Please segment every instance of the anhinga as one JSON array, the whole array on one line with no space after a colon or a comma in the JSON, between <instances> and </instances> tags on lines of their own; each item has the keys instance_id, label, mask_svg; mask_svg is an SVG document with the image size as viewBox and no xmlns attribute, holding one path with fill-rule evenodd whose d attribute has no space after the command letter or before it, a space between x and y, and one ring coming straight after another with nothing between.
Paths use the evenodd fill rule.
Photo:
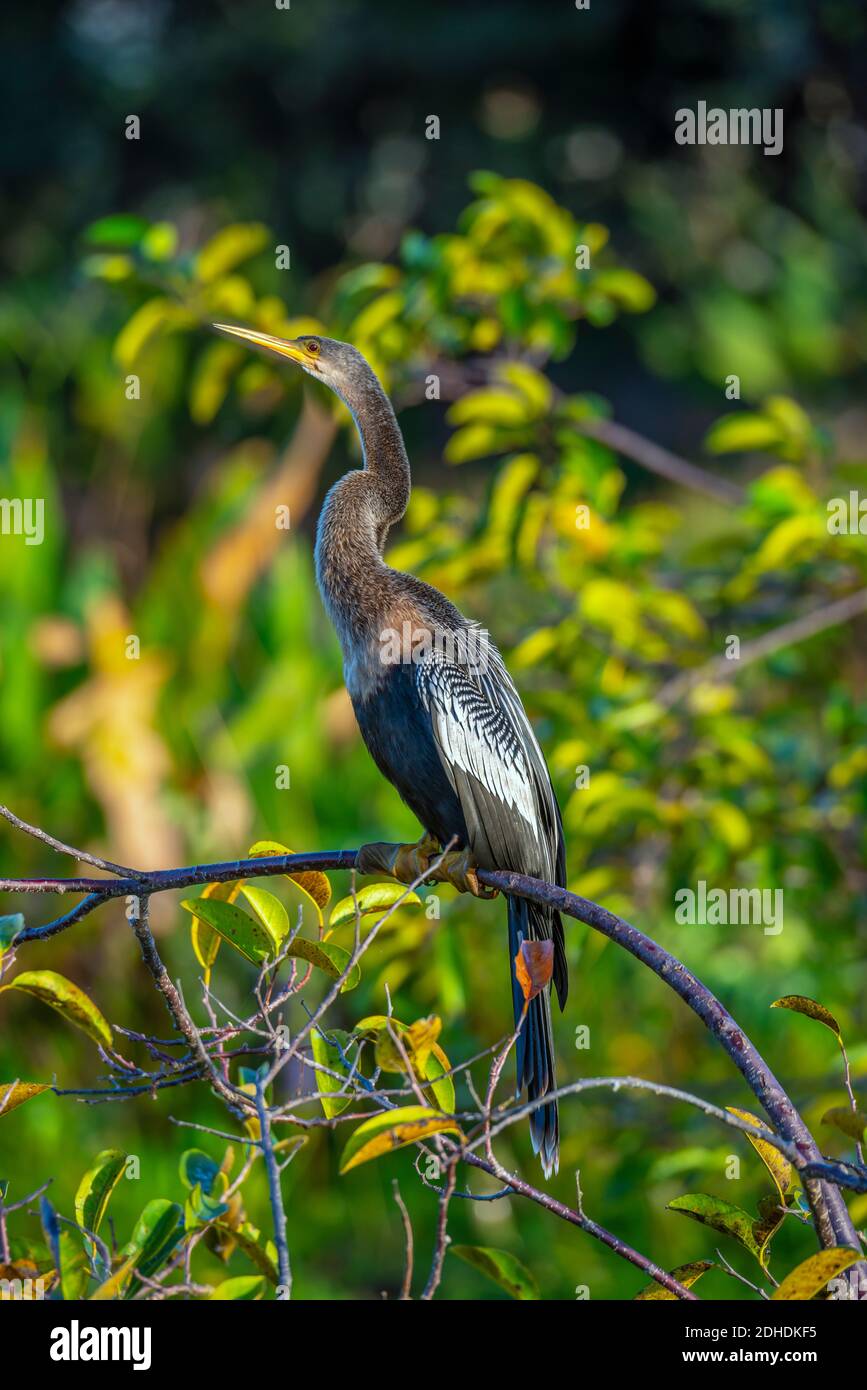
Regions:
<instances>
[{"instance_id":1,"label":"anhinga","mask_svg":"<svg viewBox=\"0 0 867 1390\"><path fill-rule=\"evenodd\" d=\"M479 630L433 587L384 564L383 552L389 528L403 518L410 496L410 466L392 405L369 364L353 346L318 335L288 341L235 326L215 325L221 331L290 360L331 389L351 411L363 445L363 467L349 472L330 489L319 520L315 552L318 586L341 643L346 684L362 735L374 760L427 831L417 846L364 846L357 864L362 873L385 870L407 883L417 878L443 846L458 845L446 855L444 876L462 890L484 897L474 867L518 871L565 887L565 854L561 817L546 764L514 685L496 649L486 639L480 647ZM507 897L512 987L516 1026L525 1003L513 964L524 939L554 941L553 978L562 1010L567 995L567 971L561 918L555 910L511 896ZM555 1088L549 985L532 1000L517 1043L518 1083L534 1101ZM547 1177L557 1167L559 1135L557 1104L551 1101L530 1114L531 1137ZM385 641L386 635L412 633L412 653Z\"/></svg>"}]
</instances>

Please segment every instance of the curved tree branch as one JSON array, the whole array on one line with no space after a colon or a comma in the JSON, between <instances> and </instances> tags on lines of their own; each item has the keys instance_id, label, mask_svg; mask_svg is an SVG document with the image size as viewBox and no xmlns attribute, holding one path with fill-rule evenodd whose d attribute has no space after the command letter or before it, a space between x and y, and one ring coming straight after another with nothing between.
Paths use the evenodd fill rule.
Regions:
<instances>
[{"instance_id":1,"label":"curved tree branch","mask_svg":"<svg viewBox=\"0 0 867 1390\"><path fill-rule=\"evenodd\" d=\"M750 1040L713 993L674 956L635 927L599 905L564 889L524 875L503 871L478 870L478 878L484 884L511 895L546 904L604 934L646 965L684 1000L730 1056L781 1137L794 1145L803 1166L825 1163L814 1138L787 1093ZM310 870L349 870L355 867L357 850L242 859L173 869L139 872L128 878L45 878L0 880L0 892L37 893L82 893L87 895L74 909L42 927L25 927L15 938L15 945L46 939L64 930L113 897L136 897L209 883L281 875ZM826 1165L822 1179L805 1174L805 1190L813 1212L818 1238L825 1249L837 1245L858 1246L858 1239L846 1205Z\"/></svg>"}]
</instances>

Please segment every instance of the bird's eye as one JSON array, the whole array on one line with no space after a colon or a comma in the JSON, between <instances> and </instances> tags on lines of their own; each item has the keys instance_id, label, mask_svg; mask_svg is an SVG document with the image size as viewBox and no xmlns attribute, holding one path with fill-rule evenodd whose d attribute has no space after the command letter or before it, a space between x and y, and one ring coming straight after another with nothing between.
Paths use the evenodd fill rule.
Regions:
<instances>
[{"instance_id":1,"label":"bird's eye","mask_svg":"<svg viewBox=\"0 0 867 1390\"><path fill-rule=\"evenodd\" d=\"M316 339L309 339L306 345L308 353L313 356L317 356L320 350L320 345Z\"/></svg>"}]
</instances>

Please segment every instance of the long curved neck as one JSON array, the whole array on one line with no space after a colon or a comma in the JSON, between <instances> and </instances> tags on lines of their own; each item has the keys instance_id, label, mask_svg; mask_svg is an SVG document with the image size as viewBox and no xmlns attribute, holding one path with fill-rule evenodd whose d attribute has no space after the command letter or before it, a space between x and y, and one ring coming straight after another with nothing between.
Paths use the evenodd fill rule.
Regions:
<instances>
[{"instance_id":1,"label":"long curved neck","mask_svg":"<svg viewBox=\"0 0 867 1390\"><path fill-rule=\"evenodd\" d=\"M370 479L369 491L379 522L387 527L401 519L408 504L411 487L410 466L402 435L391 402L372 370L369 378L362 383L354 383L340 394L352 414L361 440L364 470Z\"/></svg>"},{"instance_id":2,"label":"long curved neck","mask_svg":"<svg viewBox=\"0 0 867 1390\"><path fill-rule=\"evenodd\" d=\"M325 500L318 524L315 555L318 586L345 653L363 636L378 630L389 595L383 579L390 573L381 559L388 531L404 514L409 500L411 485L409 461L392 405L372 371L369 379L340 393L352 413L362 444L364 468L350 471L333 486Z\"/></svg>"}]
</instances>

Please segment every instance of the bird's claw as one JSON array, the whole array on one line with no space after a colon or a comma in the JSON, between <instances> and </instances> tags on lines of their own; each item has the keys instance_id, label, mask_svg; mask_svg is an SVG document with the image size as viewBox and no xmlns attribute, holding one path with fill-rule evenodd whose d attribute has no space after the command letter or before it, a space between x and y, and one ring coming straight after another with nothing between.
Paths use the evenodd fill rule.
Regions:
<instances>
[{"instance_id":1,"label":"bird's claw","mask_svg":"<svg viewBox=\"0 0 867 1390\"><path fill-rule=\"evenodd\" d=\"M435 880L449 883L462 893L469 893L478 898L489 899L496 897L499 890L482 885L477 876L477 865L468 849L446 852L441 862L430 876Z\"/></svg>"},{"instance_id":2,"label":"bird's claw","mask_svg":"<svg viewBox=\"0 0 867 1390\"><path fill-rule=\"evenodd\" d=\"M385 842L376 842L362 846L358 853L355 866L358 873L368 875L383 872L405 884L413 884L428 877L430 859L437 854L437 844L430 837L424 836L415 844L396 844Z\"/></svg>"},{"instance_id":3,"label":"bird's claw","mask_svg":"<svg viewBox=\"0 0 867 1390\"><path fill-rule=\"evenodd\" d=\"M362 846L358 853L355 867L358 874L369 875L384 873L407 885L421 881L449 883L459 891L484 899L496 897L499 890L482 885L479 881L476 872L477 867L468 849L450 851L443 855L436 867L431 867L433 861L441 857L438 843L430 836L424 836L415 844L396 844L385 842L376 842Z\"/></svg>"}]
</instances>

